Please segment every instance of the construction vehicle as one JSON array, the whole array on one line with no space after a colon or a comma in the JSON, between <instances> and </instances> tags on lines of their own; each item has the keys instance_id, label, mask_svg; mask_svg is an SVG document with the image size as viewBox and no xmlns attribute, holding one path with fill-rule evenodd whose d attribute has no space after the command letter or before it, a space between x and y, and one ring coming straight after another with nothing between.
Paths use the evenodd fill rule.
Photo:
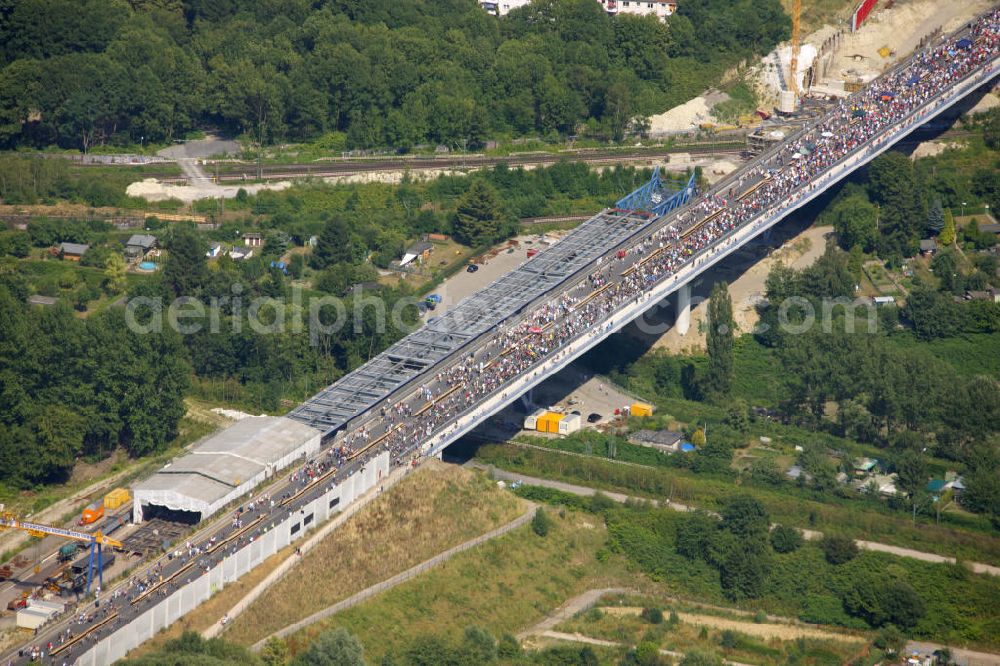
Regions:
<instances>
[{"instance_id":1,"label":"construction vehicle","mask_svg":"<svg viewBox=\"0 0 1000 666\"><path fill-rule=\"evenodd\" d=\"M71 560L79 549L76 543L69 543L60 547L58 553L58 560L61 562L65 562Z\"/></svg>"},{"instance_id":2,"label":"construction vehicle","mask_svg":"<svg viewBox=\"0 0 1000 666\"><path fill-rule=\"evenodd\" d=\"M0 517L0 529L14 529L26 532L30 535L40 539L50 535L56 536L89 545L89 555L87 569L86 591L89 593L93 579L95 556L96 555L97 570L99 585L103 585L103 571L104 565L103 550L105 546L124 550L124 544L105 535L99 531L90 534L73 530L23 521L19 519L13 513L5 512Z\"/></svg>"},{"instance_id":3,"label":"construction vehicle","mask_svg":"<svg viewBox=\"0 0 1000 666\"><path fill-rule=\"evenodd\" d=\"M104 512L105 506L103 501L96 501L85 507L82 513L81 518L77 524L82 525L92 524L104 516Z\"/></svg>"}]
</instances>

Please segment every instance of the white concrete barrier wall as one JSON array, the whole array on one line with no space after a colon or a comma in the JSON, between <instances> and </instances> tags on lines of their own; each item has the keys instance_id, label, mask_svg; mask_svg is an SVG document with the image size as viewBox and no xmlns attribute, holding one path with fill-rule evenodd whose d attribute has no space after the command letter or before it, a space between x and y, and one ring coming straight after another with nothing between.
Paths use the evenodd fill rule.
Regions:
<instances>
[{"instance_id":1,"label":"white concrete barrier wall","mask_svg":"<svg viewBox=\"0 0 1000 666\"><path fill-rule=\"evenodd\" d=\"M348 506L359 496L374 486L376 482L388 474L391 460L386 451L377 456L367 465L365 473L356 473L306 506L304 512L297 511L264 533L252 543L227 556L207 573L190 572L191 576L198 575L132 621L96 643L75 662L82 666L105 666L125 657L128 652L152 637L195 608L227 585L237 580L261 562L320 525L328 519ZM310 513L315 517L308 525L301 524ZM341 501L332 509L328 508L330 501L337 498ZM291 528L297 524L301 525L295 535L291 535Z\"/></svg>"}]
</instances>

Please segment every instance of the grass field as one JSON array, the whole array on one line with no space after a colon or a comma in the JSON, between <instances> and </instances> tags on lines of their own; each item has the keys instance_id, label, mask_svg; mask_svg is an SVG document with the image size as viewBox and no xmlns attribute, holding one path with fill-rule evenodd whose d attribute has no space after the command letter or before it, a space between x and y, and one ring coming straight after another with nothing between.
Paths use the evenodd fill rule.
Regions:
<instances>
[{"instance_id":1,"label":"grass field","mask_svg":"<svg viewBox=\"0 0 1000 666\"><path fill-rule=\"evenodd\" d=\"M293 652L298 652L321 632L332 627L343 626L359 637L364 646L368 663L378 663L387 652L397 654L417 637L428 634L443 635L455 640L472 623L497 635L516 632L534 624L571 597L596 587L651 585L644 576L629 571L623 558L614 556L602 562L597 558L607 539L606 530L598 517L571 511L551 511L552 527L546 537L539 537L527 526L459 555L440 566L369 601L290 637L289 642Z\"/></svg>"},{"instance_id":2,"label":"grass field","mask_svg":"<svg viewBox=\"0 0 1000 666\"><path fill-rule=\"evenodd\" d=\"M411 567L445 550L509 522L524 512L526 504L510 493L502 490L484 476L431 460L345 523L305 556L297 567L263 595L246 612L234 619L224 638L244 644L252 644L269 634Z\"/></svg>"}]
</instances>

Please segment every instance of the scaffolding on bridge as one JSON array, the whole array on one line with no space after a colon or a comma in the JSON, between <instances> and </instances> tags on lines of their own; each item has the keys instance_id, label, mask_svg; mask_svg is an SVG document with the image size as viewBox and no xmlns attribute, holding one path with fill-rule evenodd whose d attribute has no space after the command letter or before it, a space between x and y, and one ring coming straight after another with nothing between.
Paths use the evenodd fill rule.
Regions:
<instances>
[{"instance_id":1,"label":"scaffolding on bridge","mask_svg":"<svg viewBox=\"0 0 1000 666\"><path fill-rule=\"evenodd\" d=\"M480 291L464 299L452 309L399 341L354 371L346 375L291 411L287 417L324 431L326 439L393 393L482 334L518 313L604 254L651 224L657 217L686 203L694 193L694 175L684 187L662 178L658 167L648 182L620 201L616 208L607 209L590 218L548 249L538 254Z\"/></svg>"}]
</instances>

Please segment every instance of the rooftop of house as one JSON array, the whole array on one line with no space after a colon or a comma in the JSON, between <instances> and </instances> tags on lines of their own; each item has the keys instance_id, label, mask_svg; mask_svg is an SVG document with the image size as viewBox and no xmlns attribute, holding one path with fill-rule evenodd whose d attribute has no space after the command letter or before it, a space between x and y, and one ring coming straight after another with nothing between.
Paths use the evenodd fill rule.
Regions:
<instances>
[{"instance_id":1,"label":"rooftop of house","mask_svg":"<svg viewBox=\"0 0 1000 666\"><path fill-rule=\"evenodd\" d=\"M88 250L90 246L86 244L64 242L59 245L59 250L65 254L82 255Z\"/></svg>"},{"instance_id":2,"label":"rooftop of house","mask_svg":"<svg viewBox=\"0 0 1000 666\"><path fill-rule=\"evenodd\" d=\"M156 237L148 234L133 234L125 244L128 247L134 246L143 248L144 249L148 249L154 246L156 242Z\"/></svg>"},{"instance_id":3,"label":"rooftop of house","mask_svg":"<svg viewBox=\"0 0 1000 666\"><path fill-rule=\"evenodd\" d=\"M673 446L683 439L683 434L678 432L663 430L640 430L630 434L629 439L645 443L662 445L667 446Z\"/></svg>"}]
</instances>

